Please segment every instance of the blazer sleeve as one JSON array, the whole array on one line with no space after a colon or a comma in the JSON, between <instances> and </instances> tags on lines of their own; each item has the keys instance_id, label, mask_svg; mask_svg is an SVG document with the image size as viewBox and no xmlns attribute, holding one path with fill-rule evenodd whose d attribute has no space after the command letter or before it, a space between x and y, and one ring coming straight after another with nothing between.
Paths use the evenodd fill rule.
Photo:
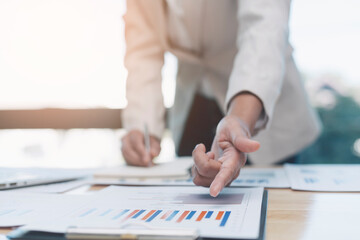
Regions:
<instances>
[{"instance_id":1,"label":"blazer sleeve","mask_svg":"<svg viewBox=\"0 0 360 240\"><path fill-rule=\"evenodd\" d=\"M148 125L149 133L161 139L165 125L164 116L165 110L161 88L161 71L164 61L164 50L153 26L151 26L145 9L144 2L136 0L127 0L127 11L124 16L125 26L126 53L125 56L125 66L128 71L126 86L127 107L122 111L122 122L125 129L130 130L135 129L144 130L144 123Z\"/></svg>"},{"instance_id":2,"label":"blazer sleeve","mask_svg":"<svg viewBox=\"0 0 360 240\"><path fill-rule=\"evenodd\" d=\"M238 52L235 58L232 72L230 76L228 89L226 97L226 106L227 108L233 97L242 92L250 92L256 95L262 101L264 109L262 116L256 124L256 131L268 126L273 114L276 103L281 91L285 70L286 55L288 44L288 24L290 4L290 0L240 0L238 3L238 29L237 42Z\"/></svg>"}]
</instances>

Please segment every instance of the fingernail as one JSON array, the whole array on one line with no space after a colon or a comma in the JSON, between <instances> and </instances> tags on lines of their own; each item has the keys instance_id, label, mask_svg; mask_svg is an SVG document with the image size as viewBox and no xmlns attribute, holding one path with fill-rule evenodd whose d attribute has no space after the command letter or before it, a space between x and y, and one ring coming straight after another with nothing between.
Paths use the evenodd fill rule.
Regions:
<instances>
[{"instance_id":1,"label":"fingernail","mask_svg":"<svg viewBox=\"0 0 360 240\"><path fill-rule=\"evenodd\" d=\"M210 190L210 195L215 198L216 197L218 196L218 193L212 193Z\"/></svg>"},{"instance_id":2,"label":"fingernail","mask_svg":"<svg viewBox=\"0 0 360 240\"><path fill-rule=\"evenodd\" d=\"M222 187L218 184L217 184L213 186L210 186L210 195L213 197L217 197L221 191L222 189Z\"/></svg>"}]
</instances>

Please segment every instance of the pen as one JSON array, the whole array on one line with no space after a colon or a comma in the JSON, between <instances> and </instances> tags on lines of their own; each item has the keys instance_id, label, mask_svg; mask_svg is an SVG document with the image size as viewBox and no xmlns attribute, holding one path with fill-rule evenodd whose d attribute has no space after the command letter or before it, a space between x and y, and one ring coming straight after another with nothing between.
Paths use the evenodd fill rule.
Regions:
<instances>
[{"instance_id":1,"label":"pen","mask_svg":"<svg viewBox=\"0 0 360 240\"><path fill-rule=\"evenodd\" d=\"M150 137L147 124L145 122L144 127L144 141L146 150L149 155L150 155ZM151 164L151 160L149 163L149 167Z\"/></svg>"}]
</instances>

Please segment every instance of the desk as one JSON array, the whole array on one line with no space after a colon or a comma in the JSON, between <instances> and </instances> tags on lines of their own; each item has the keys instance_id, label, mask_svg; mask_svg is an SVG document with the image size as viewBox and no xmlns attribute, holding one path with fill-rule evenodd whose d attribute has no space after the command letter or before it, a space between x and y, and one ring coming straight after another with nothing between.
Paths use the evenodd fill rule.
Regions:
<instances>
[{"instance_id":1,"label":"desk","mask_svg":"<svg viewBox=\"0 0 360 240\"><path fill-rule=\"evenodd\" d=\"M324 193L310 192L294 191L287 189L269 189L268 213L266 231L266 240L327 239L360 239L360 193ZM0 234L6 234L11 229L0 229ZM95 191L104 188L101 186L95 186L90 189ZM84 187L83 191L89 190L89 187Z\"/></svg>"}]
</instances>

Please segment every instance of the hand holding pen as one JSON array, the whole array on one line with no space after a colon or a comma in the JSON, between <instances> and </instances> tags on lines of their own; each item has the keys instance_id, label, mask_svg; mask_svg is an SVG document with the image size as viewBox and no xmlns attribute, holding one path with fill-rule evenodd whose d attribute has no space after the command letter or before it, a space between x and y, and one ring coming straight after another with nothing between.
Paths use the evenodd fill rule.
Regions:
<instances>
[{"instance_id":1,"label":"hand holding pen","mask_svg":"<svg viewBox=\"0 0 360 240\"><path fill-rule=\"evenodd\" d=\"M153 165L153 159L159 155L161 149L160 144L160 140L155 137L150 135L146 124L143 132L136 130L132 130L127 133L122 139L122 147L121 149L126 162L130 165L147 167Z\"/></svg>"}]
</instances>

